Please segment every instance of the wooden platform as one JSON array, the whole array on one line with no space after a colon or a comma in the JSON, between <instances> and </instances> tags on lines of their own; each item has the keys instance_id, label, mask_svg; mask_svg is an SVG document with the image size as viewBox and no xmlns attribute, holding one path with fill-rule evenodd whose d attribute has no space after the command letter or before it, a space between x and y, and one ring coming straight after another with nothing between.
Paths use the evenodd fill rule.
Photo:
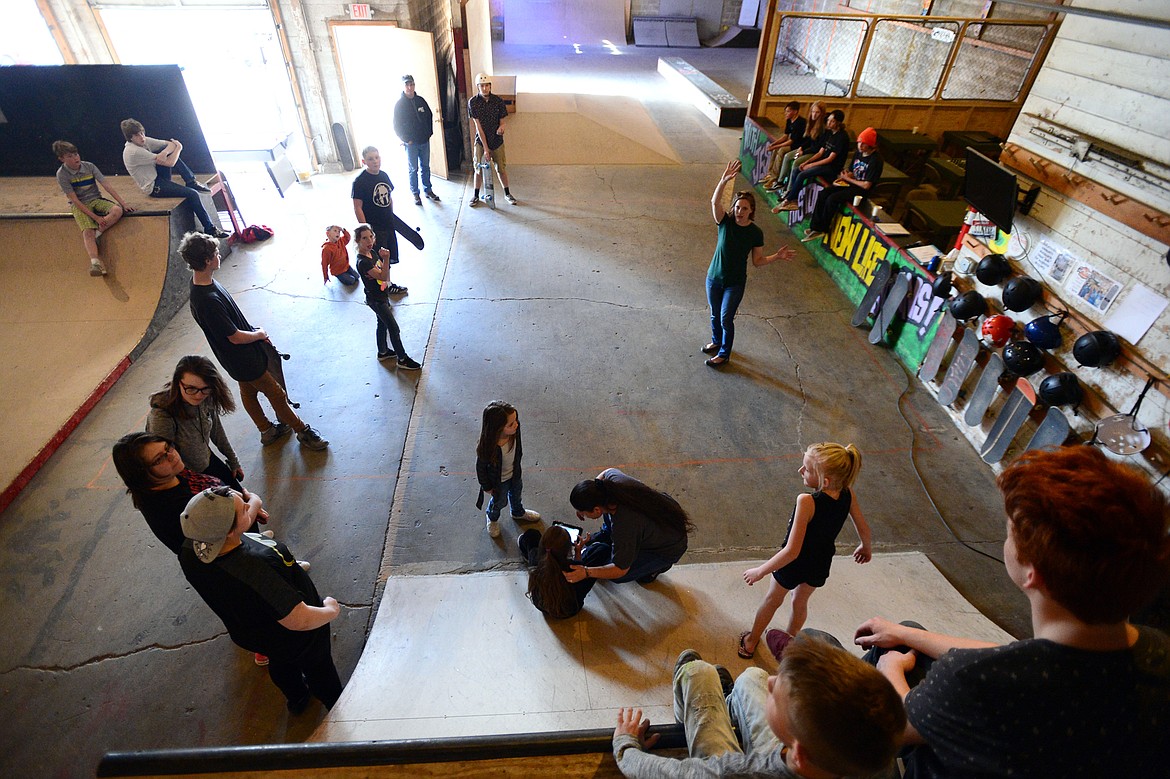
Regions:
<instances>
[{"instance_id":1,"label":"wooden platform","mask_svg":"<svg viewBox=\"0 0 1170 779\"><path fill-rule=\"evenodd\" d=\"M194 224L193 216L180 198L151 198L140 192L129 177L110 177L115 189L134 210L98 241L109 276L91 277L80 230L54 177L0 179L0 315L0 348L7 357L0 378L0 418L5 420L7 436L6 456L0 466L0 511L10 502L138 354L186 302L189 274L177 253L178 241Z\"/></svg>"}]
</instances>

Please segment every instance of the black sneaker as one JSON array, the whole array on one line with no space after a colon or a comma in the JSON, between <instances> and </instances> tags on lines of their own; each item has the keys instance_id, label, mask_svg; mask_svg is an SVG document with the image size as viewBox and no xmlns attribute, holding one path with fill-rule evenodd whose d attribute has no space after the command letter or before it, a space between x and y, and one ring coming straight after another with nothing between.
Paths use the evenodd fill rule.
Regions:
<instances>
[{"instance_id":1,"label":"black sneaker","mask_svg":"<svg viewBox=\"0 0 1170 779\"><path fill-rule=\"evenodd\" d=\"M217 227L202 230L206 234L218 239L227 239L232 234Z\"/></svg>"},{"instance_id":2,"label":"black sneaker","mask_svg":"<svg viewBox=\"0 0 1170 779\"><path fill-rule=\"evenodd\" d=\"M185 184L186 188L192 189L198 192L203 193L210 193L211 191L209 188L195 181Z\"/></svg>"},{"instance_id":3,"label":"black sneaker","mask_svg":"<svg viewBox=\"0 0 1170 779\"><path fill-rule=\"evenodd\" d=\"M438 195L432 191L429 190L424 193L426 197L430 200L434 202L441 202Z\"/></svg>"},{"instance_id":4,"label":"black sneaker","mask_svg":"<svg viewBox=\"0 0 1170 779\"><path fill-rule=\"evenodd\" d=\"M422 201L420 195L416 193L413 196L415 206L422 206Z\"/></svg>"},{"instance_id":5,"label":"black sneaker","mask_svg":"<svg viewBox=\"0 0 1170 779\"><path fill-rule=\"evenodd\" d=\"M717 664L714 666L720 680L721 688L725 699L731 695L734 688L734 680L729 670L721 665Z\"/></svg>"},{"instance_id":6,"label":"black sneaker","mask_svg":"<svg viewBox=\"0 0 1170 779\"><path fill-rule=\"evenodd\" d=\"M377 355L377 360L382 361L396 360L397 358L396 354L392 351L388 351L384 352L379 352Z\"/></svg>"},{"instance_id":7,"label":"black sneaker","mask_svg":"<svg viewBox=\"0 0 1170 779\"><path fill-rule=\"evenodd\" d=\"M421 363L417 362L408 356L398 358L398 366L400 369L411 370L420 370L422 366Z\"/></svg>"},{"instance_id":8,"label":"black sneaker","mask_svg":"<svg viewBox=\"0 0 1170 779\"><path fill-rule=\"evenodd\" d=\"M290 700L286 701L287 710L293 715L299 715L305 711L311 702L311 694L307 694L302 698L294 701Z\"/></svg>"},{"instance_id":9,"label":"black sneaker","mask_svg":"<svg viewBox=\"0 0 1170 779\"><path fill-rule=\"evenodd\" d=\"M306 448L316 451L324 450L329 446L329 442L318 434L312 427L307 427L296 435L300 444Z\"/></svg>"}]
</instances>

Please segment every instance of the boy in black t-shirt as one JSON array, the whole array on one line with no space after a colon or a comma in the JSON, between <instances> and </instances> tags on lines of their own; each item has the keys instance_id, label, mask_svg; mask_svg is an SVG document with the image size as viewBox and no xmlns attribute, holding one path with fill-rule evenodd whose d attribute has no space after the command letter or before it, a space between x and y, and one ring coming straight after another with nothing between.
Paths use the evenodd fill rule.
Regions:
<instances>
[{"instance_id":1,"label":"boy in black t-shirt","mask_svg":"<svg viewBox=\"0 0 1170 779\"><path fill-rule=\"evenodd\" d=\"M388 176L381 168L380 153L376 147L369 146L362 150L362 160L365 168L354 180L351 191L355 216L358 222L369 224L376 234L376 253L385 248L389 253L386 270L385 287L387 294L404 295L408 293L407 287L391 283L389 279L389 266L399 262L397 238L394 228L394 215L392 194L394 187Z\"/></svg>"},{"instance_id":2,"label":"boy in black t-shirt","mask_svg":"<svg viewBox=\"0 0 1170 779\"><path fill-rule=\"evenodd\" d=\"M800 103L794 100L785 105L784 114L786 121L783 135L778 139L768 144L765 150L772 153L767 166L767 173L760 182L764 187L771 187L778 182L779 169L783 158L788 151L801 145L804 139L807 123L805 119L799 115Z\"/></svg>"},{"instance_id":3,"label":"boy in black t-shirt","mask_svg":"<svg viewBox=\"0 0 1170 779\"><path fill-rule=\"evenodd\" d=\"M340 696L342 685L331 655L330 631L327 625L341 613L338 602L332 597L321 598L309 576L284 544L246 532L252 521L240 494L224 486L203 491L191 499L179 519L186 539L178 556L186 579L223 622L235 644L249 651L267 655L269 676L286 697L288 710L296 715L304 711L313 695L330 709Z\"/></svg>"},{"instance_id":4,"label":"boy in black t-shirt","mask_svg":"<svg viewBox=\"0 0 1170 779\"><path fill-rule=\"evenodd\" d=\"M797 197L805 185L814 178L821 177L831 180L835 178L844 167L849 144L849 139L845 124L845 113L839 109L830 112L827 119L827 135L821 149L810 159L793 172L788 190L784 199L773 209L773 213L798 209Z\"/></svg>"},{"instance_id":5,"label":"boy in black t-shirt","mask_svg":"<svg viewBox=\"0 0 1170 779\"><path fill-rule=\"evenodd\" d=\"M218 242L202 233L193 232L186 235L179 246L179 252L193 273L190 295L190 309L193 317L204 333L217 359L227 372L239 385L242 405L261 434L261 443L266 446L295 431L302 446L314 450L324 450L330 444L298 416L289 405L284 388L268 369L268 353L263 344L269 340L264 328L254 328L247 320L228 291L214 280L213 275L220 266ZM259 393L268 398L278 419L276 423L269 421L258 400Z\"/></svg>"},{"instance_id":6,"label":"boy in black t-shirt","mask_svg":"<svg viewBox=\"0 0 1170 779\"><path fill-rule=\"evenodd\" d=\"M848 169L841 173L834 185L821 193L810 221L810 229L801 241L808 242L819 239L829 230L833 219L843 203L868 193L881 177L884 165L881 157L877 152L877 134L875 128L869 127L858 134L857 151Z\"/></svg>"}]
</instances>

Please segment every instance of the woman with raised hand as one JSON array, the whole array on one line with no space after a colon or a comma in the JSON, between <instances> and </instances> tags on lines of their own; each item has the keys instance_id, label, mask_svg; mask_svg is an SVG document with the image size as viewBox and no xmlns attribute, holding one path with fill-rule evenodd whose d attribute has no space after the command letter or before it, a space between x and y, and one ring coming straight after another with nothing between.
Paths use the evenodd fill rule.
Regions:
<instances>
[{"instance_id":1,"label":"woman with raised hand","mask_svg":"<svg viewBox=\"0 0 1170 779\"><path fill-rule=\"evenodd\" d=\"M754 193L746 190L733 193L730 213L725 209L723 203L725 187L740 173L741 165L739 159L729 162L713 193L711 201L712 215L717 226L718 236L716 248L707 272L706 285L708 301L710 307L712 339L701 351L712 356L705 361L708 366L720 368L729 362L734 336L734 320L746 287L748 258L757 268L781 259L791 259L796 253L791 247L782 247L768 257L763 254L764 239L762 230L754 222L756 199Z\"/></svg>"}]
</instances>

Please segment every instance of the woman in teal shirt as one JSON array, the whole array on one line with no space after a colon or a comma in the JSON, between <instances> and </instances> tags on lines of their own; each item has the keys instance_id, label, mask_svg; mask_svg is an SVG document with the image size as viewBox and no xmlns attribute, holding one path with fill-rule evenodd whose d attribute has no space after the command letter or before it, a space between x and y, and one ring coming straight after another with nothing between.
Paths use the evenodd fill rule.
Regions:
<instances>
[{"instance_id":1,"label":"woman in teal shirt","mask_svg":"<svg viewBox=\"0 0 1170 779\"><path fill-rule=\"evenodd\" d=\"M711 315L712 340L701 350L712 356L705 361L708 366L720 368L729 362L734 336L734 319L745 290L747 275L747 261L750 254L753 266L760 267L781 259L788 260L795 256L795 250L789 247L782 247L768 257L763 254L763 231L753 222L757 203L751 191L737 191L732 198L731 212L726 211L723 205L723 193L727 184L739 174L742 165L738 159L729 162L713 193L711 201L712 215L718 227L717 245L707 273L706 286Z\"/></svg>"}]
</instances>

